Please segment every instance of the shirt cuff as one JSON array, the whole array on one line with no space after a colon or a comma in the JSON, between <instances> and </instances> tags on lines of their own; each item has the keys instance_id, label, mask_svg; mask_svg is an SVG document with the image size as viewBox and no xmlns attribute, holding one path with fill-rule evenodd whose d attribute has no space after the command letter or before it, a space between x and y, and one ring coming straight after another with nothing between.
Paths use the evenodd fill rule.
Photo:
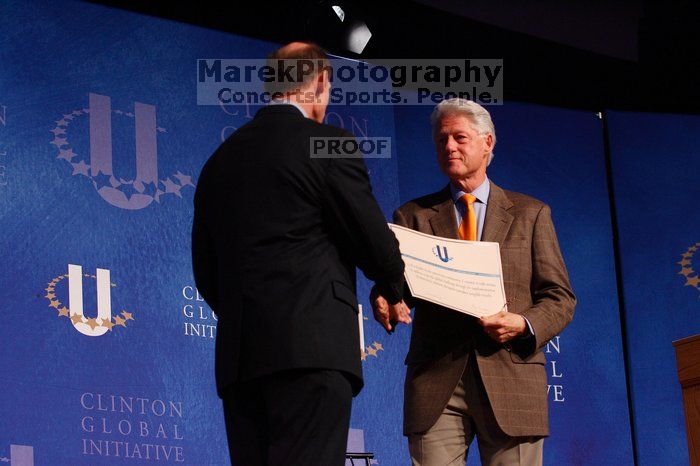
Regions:
<instances>
[{"instance_id":1,"label":"shirt cuff","mask_svg":"<svg viewBox=\"0 0 700 466\"><path fill-rule=\"evenodd\" d=\"M524 316L522 316L525 321L527 325L527 331L520 336L522 338L528 338L535 335L534 332L533 328L531 324L528 319Z\"/></svg>"}]
</instances>

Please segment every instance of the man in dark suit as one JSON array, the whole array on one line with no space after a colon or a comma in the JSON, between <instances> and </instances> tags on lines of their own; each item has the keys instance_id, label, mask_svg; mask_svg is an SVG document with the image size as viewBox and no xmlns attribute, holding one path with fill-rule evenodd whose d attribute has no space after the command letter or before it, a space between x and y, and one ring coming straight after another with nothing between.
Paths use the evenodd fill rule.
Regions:
<instances>
[{"instance_id":1,"label":"man in dark suit","mask_svg":"<svg viewBox=\"0 0 700 466\"><path fill-rule=\"evenodd\" d=\"M439 167L451 181L443 190L405 203L394 214L394 223L419 231L446 238L499 242L507 308L489 317L479 319L421 300L405 299L415 310L410 347L406 360L407 367L404 406L404 434L408 436L413 465L464 465L469 445L476 435L483 465L542 465L542 440L548 433L546 360L540 349L569 323L573 315L575 302L547 204L527 196L502 189L488 179L486 169L493 156L495 132L489 113L477 103L460 99L451 99L439 103L431 117ZM389 310L379 291L373 290L375 314L388 314Z\"/></svg>"},{"instance_id":2,"label":"man in dark suit","mask_svg":"<svg viewBox=\"0 0 700 466\"><path fill-rule=\"evenodd\" d=\"M192 240L193 265L197 288L218 316L216 344L216 375L218 392L223 399L230 453L233 465L343 465L349 424L351 400L363 386L355 285L356 265L375 283L392 306L392 319L409 323L408 310L402 303L403 265L398 246L372 194L365 163L359 158L312 158L311 138L348 138L351 133L321 123L329 100L329 74L319 66L296 82L274 81L267 86L278 98L225 141L204 166L197 185ZM298 66L298 60L328 65L326 54L313 44L291 43L268 56L270 66Z\"/></svg>"}]
</instances>

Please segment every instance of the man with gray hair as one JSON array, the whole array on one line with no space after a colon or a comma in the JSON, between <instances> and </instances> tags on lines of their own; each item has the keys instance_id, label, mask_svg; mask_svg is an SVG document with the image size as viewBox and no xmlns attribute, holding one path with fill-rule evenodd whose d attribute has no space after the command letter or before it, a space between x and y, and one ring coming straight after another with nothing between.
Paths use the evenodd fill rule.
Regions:
<instances>
[{"instance_id":1,"label":"man with gray hair","mask_svg":"<svg viewBox=\"0 0 700 466\"><path fill-rule=\"evenodd\" d=\"M477 103L461 99L449 99L437 105L431 117L438 164L450 182L443 190L408 202L394 212L395 224L440 237L499 243L507 307L494 315L478 319L423 300L406 298L407 305L415 308L410 347L406 360L407 367L404 406L404 434L408 436L410 454L414 465L464 465L470 443L477 436L482 465L542 465L543 438L548 435L546 360L541 349L571 321L576 304L547 205L526 195L501 189L485 175L497 139L489 112ZM376 318L384 318L391 311L379 291L371 297Z\"/></svg>"}]
</instances>

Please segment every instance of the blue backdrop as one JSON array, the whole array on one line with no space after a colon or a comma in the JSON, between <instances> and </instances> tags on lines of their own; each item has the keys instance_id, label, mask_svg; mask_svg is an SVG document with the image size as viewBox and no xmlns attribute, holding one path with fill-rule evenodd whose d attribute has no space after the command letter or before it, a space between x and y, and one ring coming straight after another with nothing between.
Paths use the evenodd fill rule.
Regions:
<instances>
[{"instance_id":1,"label":"blue backdrop","mask_svg":"<svg viewBox=\"0 0 700 466\"><path fill-rule=\"evenodd\" d=\"M699 264L697 250L700 246L700 217L697 205L700 196L698 144L697 137L700 132L700 117L693 116L640 114L608 112L615 200L618 214L621 265L632 389L632 399L640 465L687 464L688 456L681 391L678 379L673 341L700 333L700 285L698 276Z\"/></svg>"},{"instance_id":2,"label":"blue backdrop","mask_svg":"<svg viewBox=\"0 0 700 466\"><path fill-rule=\"evenodd\" d=\"M88 4L5 1L0 23L0 203L2 268L0 272L0 373L4 398L0 405L0 461L13 465L146 464L153 462L225 465L228 461L221 405L214 390L213 353L216 319L194 289L190 260L190 226L194 188L201 166L222 140L254 116L256 106L210 107L196 105L195 63L198 58L254 58L266 55L276 45ZM489 175L496 184L537 197L551 205L562 249L579 302L573 324L547 348L552 434L545 447L545 464L632 464L632 456L601 123L592 113L509 103L492 109L499 140ZM697 273L692 269L698 219L688 200L698 198L692 134L700 123L693 117L612 114L610 124L631 361L634 415L643 464L679 464L686 460L682 411L670 341L698 331ZM361 136L392 138L392 158L367 160L374 191L387 217L400 203L442 187L446 181L437 170L428 121L430 107L329 107L327 121ZM364 313L366 388L354 402L349 449L375 452L377 465L404 465L408 460L401 424L404 360L410 328L402 327L390 337L373 321L367 300L369 284L362 278L357 288ZM642 201L656 214L652 223L633 202L649 186L674 186ZM652 233L650 225L665 225Z\"/></svg>"}]
</instances>

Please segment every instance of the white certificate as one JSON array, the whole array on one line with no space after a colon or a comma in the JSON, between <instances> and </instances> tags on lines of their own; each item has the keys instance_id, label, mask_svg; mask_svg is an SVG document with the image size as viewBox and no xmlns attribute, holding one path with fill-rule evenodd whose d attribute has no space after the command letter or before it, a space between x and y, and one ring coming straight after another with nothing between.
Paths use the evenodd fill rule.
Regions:
<instances>
[{"instance_id":1,"label":"white certificate","mask_svg":"<svg viewBox=\"0 0 700 466\"><path fill-rule=\"evenodd\" d=\"M477 317L489 316L507 309L503 280L499 244L494 242L466 241L438 237L422 233L390 223L390 227L398 239L402 256L405 263L405 276L411 292L413 296Z\"/></svg>"}]
</instances>

